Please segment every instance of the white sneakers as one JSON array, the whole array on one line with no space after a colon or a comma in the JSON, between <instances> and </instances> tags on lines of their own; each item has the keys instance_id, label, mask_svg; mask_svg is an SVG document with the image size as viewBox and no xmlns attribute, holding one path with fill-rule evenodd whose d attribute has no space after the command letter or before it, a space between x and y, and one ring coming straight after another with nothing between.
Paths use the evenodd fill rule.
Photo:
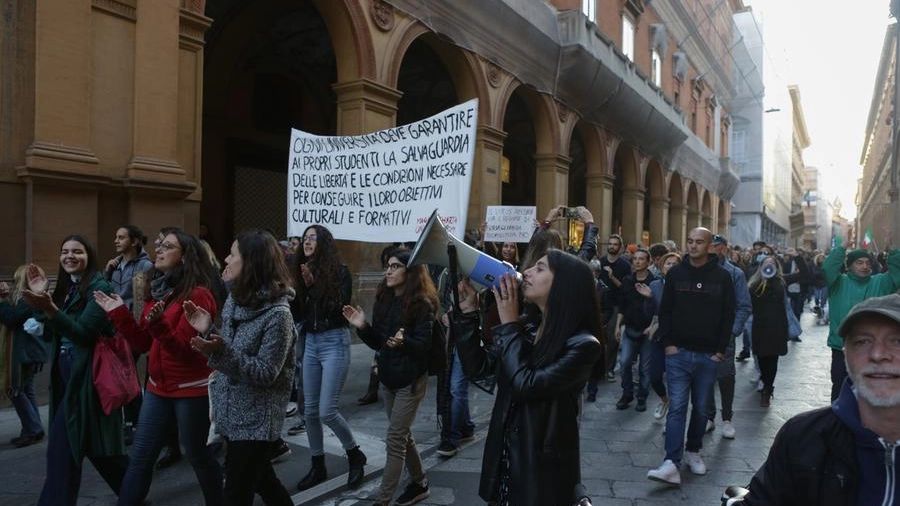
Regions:
<instances>
[{"instance_id":1,"label":"white sneakers","mask_svg":"<svg viewBox=\"0 0 900 506\"><path fill-rule=\"evenodd\" d=\"M668 410L669 404L668 400L664 400L659 403L654 412L654 418L658 420L663 419L666 415Z\"/></svg>"},{"instance_id":2,"label":"white sneakers","mask_svg":"<svg viewBox=\"0 0 900 506\"><path fill-rule=\"evenodd\" d=\"M704 475L708 472L705 464L702 458L698 452L692 452L684 451L684 463L687 464L692 473L698 475Z\"/></svg>"},{"instance_id":3,"label":"white sneakers","mask_svg":"<svg viewBox=\"0 0 900 506\"><path fill-rule=\"evenodd\" d=\"M651 480L671 485L679 486L681 483L681 477L678 468L672 460L666 459L658 468L652 469L647 473L647 478ZM698 452L689 452L685 451L683 457L683 462L690 470L693 474L700 475L705 475L707 471L706 465Z\"/></svg>"},{"instance_id":4,"label":"white sneakers","mask_svg":"<svg viewBox=\"0 0 900 506\"><path fill-rule=\"evenodd\" d=\"M679 471L672 460L667 459L658 468L648 471L647 476L648 479L672 485L681 485L681 479Z\"/></svg>"},{"instance_id":5,"label":"white sneakers","mask_svg":"<svg viewBox=\"0 0 900 506\"><path fill-rule=\"evenodd\" d=\"M715 430L716 426L715 422L712 420L708 420L706 425L705 432L707 433L711 432Z\"/></svg>"},{"instance_id":6,"label":"white sneakers","mask_svg":"<svg viewBox=\"0 0 900 506\"><path fill-rule=\"evenodd\" d=\"M722 437L728 439L734 439L736 434L733 424L730 420L723 421L722 432Z\"/></svg>"}]
</instances>

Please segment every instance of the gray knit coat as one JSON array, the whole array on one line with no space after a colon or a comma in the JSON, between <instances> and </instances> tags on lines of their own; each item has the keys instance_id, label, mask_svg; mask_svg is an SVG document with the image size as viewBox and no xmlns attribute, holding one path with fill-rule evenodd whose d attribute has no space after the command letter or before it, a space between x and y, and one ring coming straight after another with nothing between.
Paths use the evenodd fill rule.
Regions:
<instances>
[{"instance_id":1,"label":"gray knit coat","mask_svg":"<svg viewBox=\"0 0 900 506\"><path fill-rule=\"evenodd\" d=\"M291 392L294 370L296 336L287 296L256 309L240 306L229 295L222 312L222 336L225 347L209 356L208 364L217 371L215 380L210 385L210 395L217 432L231 441L273 441L279 438L283 426L286 406Z\"/></svg>"}]
</instances>

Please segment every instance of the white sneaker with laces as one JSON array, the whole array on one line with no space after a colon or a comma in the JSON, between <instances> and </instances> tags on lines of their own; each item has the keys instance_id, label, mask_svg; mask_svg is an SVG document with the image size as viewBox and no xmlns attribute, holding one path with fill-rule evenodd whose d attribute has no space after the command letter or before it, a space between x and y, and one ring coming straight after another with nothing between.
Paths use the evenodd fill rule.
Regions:
<instances>
[{"instance_id":1,"label":"white sneaker with laces","mask_svg":"<svg viewBox=\"0 0 900 506\"><path fill-rule=\"evenodd\" d=\"M705 432L707 433L711 432L715 430L716 426L715 422L712 420L708 420L706 425Z\"/></svg>"},{"instance_id":2,"label":"white sneaker with laces","mask_svg":"<svg viewBox=\"0 0 900 506\"><path fill-rule=\"evenodd\" d=\"M722 432L722 437L728 439L734 439L736 434L733 424L730 420L723 421Z\"/></svg>"},{"instance_id":3,"label":"white sneaker with laces","mask_svg":"<svg viewBox=\"0 0 900 506\"><path fill-rule=\"evenodd\" d=\"M668 401L661 401L656 408L654 412L654 418L659 420L665 417L667 413L669 405Z\"/></svg>"},{"instance_id":4,"label":"white sneaker with laces","mask_svg":"<svg viewBox=\"0 0 900 506\"><path fill-rule=\"evenodd\" d=\"M690 452L684 451L684 463L687 464L690 470L693 474L700 475L704 475L708 472L705 464L702 458L698 452Z\"/></svg>"},{"instance_id":5,"label":"white sneaker with laces","mask_svg":"<svg viewBox=\"0 0 900 506\"><path fill-rule=\"evenodd\" d=\"M672 460L666 459L659 468L648 470L647 477L648 479L671 485L681 485L681 479L679 471Z\"/></svg>"}]
</instances>

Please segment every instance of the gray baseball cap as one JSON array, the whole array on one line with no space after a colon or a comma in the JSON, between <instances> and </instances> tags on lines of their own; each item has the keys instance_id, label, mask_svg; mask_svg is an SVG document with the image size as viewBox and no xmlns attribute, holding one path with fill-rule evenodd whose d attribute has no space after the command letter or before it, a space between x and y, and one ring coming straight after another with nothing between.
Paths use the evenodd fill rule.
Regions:
<instances>
[{"instance_id":1,"label":"gray baseball cap","mask_svg":"<svg viewBox=\"0 0 900 506\"><path fill-rule=\"evenodd\" d=\"M838 335L845 338L852 327L860 317L866 314L879 314L887 317L900 324L900 294L894 293L894 294L866 299L855 305L841 324L838 330Z\"/></svg>"}]
</instances>

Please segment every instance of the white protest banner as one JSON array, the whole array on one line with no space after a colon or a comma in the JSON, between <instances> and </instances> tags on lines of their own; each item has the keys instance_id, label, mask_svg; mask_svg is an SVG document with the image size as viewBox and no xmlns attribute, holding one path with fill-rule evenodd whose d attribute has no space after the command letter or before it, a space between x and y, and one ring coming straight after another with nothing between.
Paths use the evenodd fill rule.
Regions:
<instances>
[{"instance_id":1,"label":"white protest banner","mask_svg":"<svg viewBox=\"0 0 900 506\"><path fill-rule=\"evenodd\" d=\"M534 223L536 215L536 206L487 206L486 218L485 240L499 242L519 242L528 243L534 231Z\"/></svg>"},{"instance_id":2,"label":"white protest banner","mask_svg":"<svg viewBox=\"0 0 900 506\"><path fill-rule=\"evenodd\" d=\"M478 100L474 99L433 116L414 123L356 136L332 137L317 136L293 129L291 138L287 195L288 203L288 235L300 236L308 225L317 224L325 225L336 238L367 242L399 242L416 241L431 213L437 208L447 231L462 238L465 229L475 147Z\"/></svg>"}]
</instances>

